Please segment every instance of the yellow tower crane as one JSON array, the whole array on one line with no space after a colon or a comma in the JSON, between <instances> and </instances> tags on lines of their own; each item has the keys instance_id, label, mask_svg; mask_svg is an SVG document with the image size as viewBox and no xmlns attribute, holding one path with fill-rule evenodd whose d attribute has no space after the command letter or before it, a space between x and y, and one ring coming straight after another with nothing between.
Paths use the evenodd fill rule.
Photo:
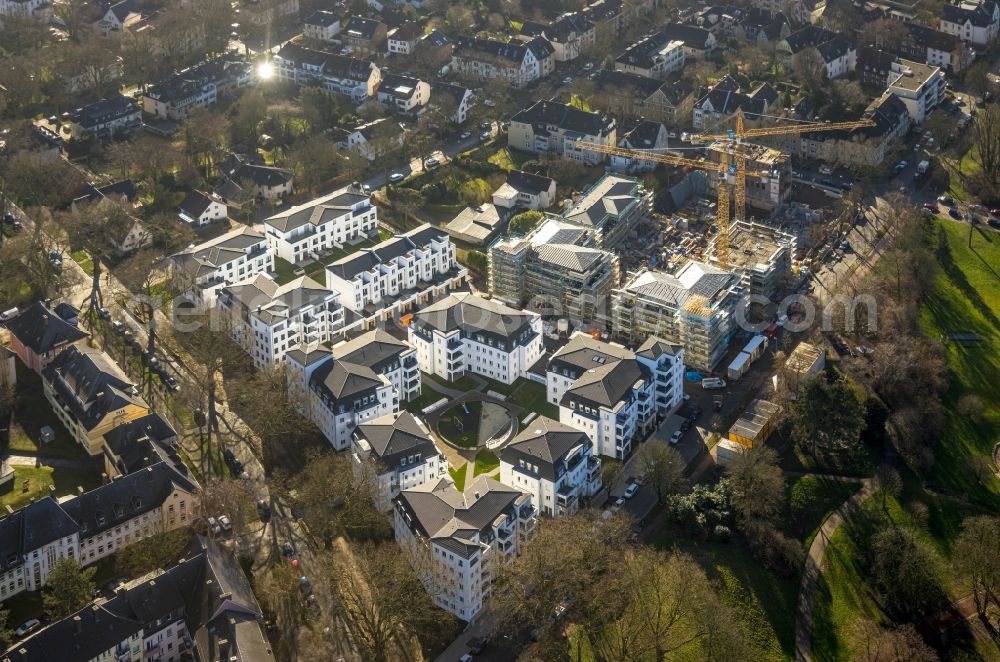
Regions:
<instances>
[{"instance_id":1,"label":"yellow tower crane","mask_svg":"<svg viewBox=\"0 0 1000 662\"><path fill-rule=\"evenodd\" d=\"M721 173L718 184L718 202L717 219L719 232L716 239L715 254L719 265L724 268L729 267L729 176L734 179L735 217L744 221L746 208L746 140L760 137L856 129L874 126L875 122L870 119L845 122L805 123L746 129L742 110L736 114L736 128L724 134L691 134L688 141L695 143L725 142L733 145L733 165L726 163L727 155L723 151L721 155L722 162L717 164L641 150L627 149L581 141L575 142L578 148L624 157L684 166Z\"/></svg>"}]
</instances>

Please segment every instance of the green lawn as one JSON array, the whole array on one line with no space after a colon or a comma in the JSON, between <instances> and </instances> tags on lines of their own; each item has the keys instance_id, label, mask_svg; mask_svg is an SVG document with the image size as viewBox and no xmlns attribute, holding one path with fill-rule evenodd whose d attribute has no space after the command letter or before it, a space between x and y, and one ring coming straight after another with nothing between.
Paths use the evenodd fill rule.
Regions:
<instances>
[{"instance_id":1,"label":"green lawn","mask_svg":"<svg viewBox=\"0 0 1000 662\"><path fill-rule=\"evenodd\" d=\"M794 616L797 604L798 578L782 578L763 568L740 542L695 541L685 538L684 532L668 525L655 543L659 547L689 554L703 567L710 579L717 581L723 597L735 611L745 629L765 660L785 660L794 657Z\"/></svg>"},{"instance_id":2,"label":"green lawn","mask_svg":"<svg viewBox=\"0 0 1000 662\"><path fill-rule=\"evenodd\" d=\"M341 249L333 249L330 253L319 260L306 264L302 267L306 275L315 280L321 284L325 283L324 269L328 265L363 249L372 247L383 241L392 237L392 233L380 227L378 237L367 239L355 245L347 244ZM297 277L294 272L296 266L280 257L275 257L275 281L281 284L287 283Z\"/></svg>"},{"instance_id":3,"label":"green lawn","mask_svg":"<svg viewBox=\"0 0 1000 662\"><path fill-rule=\"evenodd\" d=\"M483 474L488 474L496 470L500 464L499 458L492 452L486 449L482 449L477 454L475 458L474 471L474 477Z\"/></svg>"},{"instance_id":4,"label":"green lawn","mask_svg":"<svg viewBox=\"0 0 1000 662\"><path fill-rule=\"evenodd\" d=\"M421 392L418 397L410 401L403 403L403 408L411 413L420 414L424 408L440 400L445 396L431 388L424 383L421 388Z\"/></svg>"},{"instance_id":5,"label":"green lawn","mask_svg":"<svg viewBox=\"0 0 1000 662\"><path fill-rule=\"evenodd\" d=\"M505 170L517 170L521 169L524 163L535 158L532 154L515 150L508 147L501 147L498 151L488 157L487 161L494 164Z\"/></svg>"},{"instance_id":6,"label":"green lawn","mask_svg":"<svg viewBox=\"0 0 1000 662\"><path fill-rule=\"evenodd\" d=\"M843 503L861 487L858 483L824 479L813 476L802 476L789 481L786 488L790 514L789 523L791 533L802 542L806 550L828 515Z\"/></svg>"},{"instance_id":7,"label":"green lawn","mask_svg":"<svg viewBox=\"0 0 1000 662\"><path fill-rule=\"evenodd\" d=\"M44 395L40 377L18 361L16 365L17 369L17 399L13 424L10 433L10 450L12 454L23 454L66 459L87 459L87 455L65 428L56 416ZM40 429L45 426L51 427L55 433L54 441L40 445Z\"/></svg>"},{"instance_id":8,"label":"green lawn","mask_svg":"<svg viewBox=\"0 0 1000 662\"><path fill-rule=\"evenodd\" d=\"M15 481L11 492L0 497L0 509L8 505L15 510L27 505L31 501L51 494L56 498L77 492L77 487L83 487L85 491L100 486L100 478L97 470L44 467L14 467ZM56 490L50 492L52 485Z\"/></svg>"},{"instance_id":9,"label":"green lawn","mask_svg":"<svg viewBox=\"0 0 1000 662\"><path fill-rule=\"evenodd\" d=\"M938 552L942 560L942 589L950 600L960 599L968 592L947 561L951 547L959 532L962 518L983 512L958 500L930 495L921 488L919 479L910 474L905 477L905 488L899 499L888 496L883 502L882 493L878 492L862 504L860 510L840 527L831 538L826 554L826 568L818 583L812 635L814 659L818 661L851 660L850 635L852 626L859 618L868 618L887 625L893 624L879 605L878 598L867 577L871 536L882 527L893 525L907 528ZM926 527L912 515L917 501L927 506L928 517Z\"/></svg>"},{"instance_id":10,"label":"green lawn","mask_svg":"<svg viewBox=\"0 0 1000 662\"><path fill-rule=\"evenodd\" d=\"M937 254L940 267L934 281L934 291L924 307L922 321L928 335L937 339L949 333L979 333L983 341L966 343L944 341L951 373L950 387L945 397L946 417L944 432L935 450L935 462L929 473L928 482L942 486L952 493L963 494L994 510L1000 509L1000 482L994 477L981 484L967 471L967 458L974 455L989 457L1000 435L1000 234L988 231L974 231L972 249L968 247L969 227L941 219L938 223L940 245ZM968 393L978 396L984 403L984 418L979 422L958 412L959 400Z\"/></svg>"},{"instance_id":11,"label":"green lawn","mask_svg":"<svg viewBox=\"0 0 1000 662\"><path fill-rule=\"evenodd\" d=\"M467 463L463 463L461 466L452 468L448 470L455 484L456 489L460 491L464 491L465 482L467 470Z\"/></svg>"},{"instance_id":12,"label":"green lawn","mask_svg":"<svg viewBox=\"0 0 1000 662\"><path fill-rule=\"evenodd\" d=\"M274 279L277 284L282 285L293 280L297 277L295 273L296 266L282 258L276 256L274 259L275 261Z\"/></svg>"},{"instance_id":13,"label":"green lawn","mask_svg":"<svg viewBox=\"0 0 1000 662\"><path fill-rule=\"evenodd\" d=\"M522 407L527 411L531 411L555 420L559 420L559 407L547 402L546 386L526 379L520 379L515 382L515 387L508 398L509 401ZM522 412L520 419L525 418L526 412Z\"/></svg>"},{"instance_id":14,"label":"green lawn","mask_svg":"<svg viewBox=\"0 0 1000 662\"><path fill-rule=\"evenodd\" d=\"M457 446L465 448L476 448L482 409L482 401L475 400L452 406L438 420L438 431L446 440Z\"/></svg>"},{"instance_id":15,"label":"green lawn","mask_svg":"<svg viewBox=\"0 0 1000 662\"><path fill-rule=\"evenodd\" d=\"M92 260L85 250L78 250L76 251L71 251L70 256L89 276L93 276L94 268Z\"/></svg>"}]
</instances>

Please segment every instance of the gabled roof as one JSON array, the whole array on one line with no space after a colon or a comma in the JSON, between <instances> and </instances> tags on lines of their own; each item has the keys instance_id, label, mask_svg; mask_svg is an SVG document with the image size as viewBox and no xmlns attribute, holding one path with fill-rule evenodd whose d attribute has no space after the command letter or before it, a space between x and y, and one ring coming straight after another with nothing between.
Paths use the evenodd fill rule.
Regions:
<instances>
[{"instance_id":1,"label":"gabled roof","mask_svg":"<svg viewBox=\"0 0 1000 662\"><path fill-rule=\"evenodd\" d=\"M690 261L675 276L662 271L644 270L631 279L624 289L630 292L647 296L658 300L673 307L680 308L693 296L699 296L711 301L728 288L735 286L739 280L736 275L708 264Z\"/></svg>"},{"instance_id":2,"label":"gabled roof","mask_svg":"<svg viewBox=\"0 0 1000 662\"><path fill-rule=\"evenodd\" d=\"M594 24L583 16L575 13L568 13L547 24L527 20L523 22L520 33L528 37L541 36L553 42L565 42L584 34L594 29Z\"/></svg>"},{"instance_id":3,"label":"gabled roof","mask_svg":"<svg viewBox=\"0 0 1000 662\"><path fill-rule=\"evenodd\" d=\"M7 321L5 325L13 336L23 345L39 356L58 348L78 341L89 336L75 325L68 322L61 317L44 302L36 302L19 312L17 316Z\"/></svg>"},{"instance_id":4,"label":"gabled roof","mask_svg":"<svg viewBox=\"0 0 1000 662\"><path fill-rule=\"evenodd\" d=\"M442 47L447 45L452 42L445 34L435 29L421 37L421 41L425 41L435 47Z\"/></svg>"},{"instance_id":5,"label":"gabled roof","mask_svg":"<svg viewBox=\"0 0 1000 662\"><path fill-rule=\"evenodd\" d=\"M324 305L328 301L334 300L332 291L304 275L280 285L270 276L262 273L224 287L219 296L225 300L238 303L249 316L257 318L269 326L297 315L299 311L308 306Z\"/></svg>"},{"instance_id":6,"label":"gabled roof","mask_svg":"<svg viewBox=\"0 0 1000 662\"><path fill-rule=\"evenodd\" d=\"M119 94L107 99L102 99L77 109L73 115L73 121L85 129L101 125L116 119L132 115L141 116L141 110L134 99Z\"/></svg>"},{"instance_id":7,"label":"gabled roof","mask_svg":"<svg viewBox=\"0 0 1000 662\"><path fill-rule=\"evenodd\" d=\"M663 32L659 32L648 36L633 44L626 49L615 61L620 64L648 69L653 67L659 54L672 43L676 44L675 48L683 44L684 40L678 37L671 36Z\"/></svg>"},{"instance_id":8,"label":"gabled roof","mask_svg":"<svg viewBox=\"0 0 1000 662\"><path fill-rule=\"evenodd\" d=\"M397 363L401 355L412 350L409 344L396 338L382 329L374 329L349 341L338 344L333 347L332 352L334 359L368 367L376 372L382 372L389 368Z\"/></svg>"},{"instance_id":9,"label":"gabled roof","mask_svg":"<svg viewBox=\"0 0 1000 662\"><path fill-rule=\"evenodd\" d=\"M20 565L31 552L60 539L71 536L77 532L77 525L51 496L45 496L0 519L0 572L5 572Z\"/></svg>"},{"instance_id":10,"label":"gabled roof","mask_svg":"<svg viewBox=\"0 0 1000 662\"><path fill-rule=\"evenodd\" d=\"M279 51L275 57L293 63L296 67L300 67L304 64L320 68L324 74L337 78L353 80L359 82L367 82L370 78L375 65L371 62L341 55L310 49L288 41Z\"/></svg>"},{"instance_id":11,"label":"gabled roof","mask_svg":"<svg viewBox=\"0 0 1000 662\"><path fill-rule=\"evenodd\" d=\"M618 145L632 149L650 149L661 146L659 142L661 136L666 138L666 131L663 124L659 122L647 121L640 121L630 130L622 136Z\"/></svg>"},{"instance_id":12,"label":"gabled roof","mask_svg":"<svg viewBox=\"0 0 1000 662\"><path fill-rule=\"evenodd\" d=\"M564 218L567 222L587 227L600 228L610 219L618 217L639 200L639 183L635 180L615 175L606 175L589 189L576 205L565 213Z\"/></svg>"},{"instance_id":13,"label":"gabled roof","mask_svg":"<svg viewBox=\"0 0 1000 662\"><path fill-rule=\"evenodd\" d=\"M97 659L122 642L134 637L139 637L140 646L143 623L111 611L106 606L94 603L83 608L66 618L60 619L4 654L4 661L9 658L11 662L54 662L58 660L88 660Z\"/></svg>"},{"instance_id":14,"label":"gabled roof","mask_svg":"<svg viewBox=\"0 0 1000 662\"><path fill-rule=\"evenodd\" d=\"M671 343L655 336L650 336L642 343L636 351L636 356L651 360L656 362L661 356L666 355L674 356L683 350L682 345Z\"/></svg>"},{"instance_id":15,"label":"gabled roof","mask_svg":"<svg viewBox=\"0 0 1000 662\"><path fill-rule=\"evenodd\" d=\"M644 100L653 95L667 84L664 80L615 70L602 69L595 80L595 86L602 91L611 91L617 94L624 92L639 96Z\"/></svg>"},{"instance_id":16,"label":"gabled roof","mask_svg":"<svg viewBox=\"0 0 1000 662\"><path fill-rule=\"evenodd\" d=\"M150 406L139 396L136 388L116 364L100 350L72 345L59 354L43 371L43 377L52 387L62 402L70 411L84 429L91 430L112 412L130 405L135 405L148 410Z\"/></svg>"},{"instance_id":17,"label":"gabled roof","mask_svg":"<svg viewBox=\"0 0 1000 662\"><path fill-rule=\"evenodd\" d=\"M526 428L510 441L501 454L501 461L517 467L522 460L531 465L538 467L538 473L541 477L550 481L555 481L561 473L567 457L575 448L592 446L589 437L581 430L543 416L539 416L529 423Z\"/></svg>"},{"instance_id":18,"label":"gabled roof","mask_svg":"<svg viewBox=\"0 0 1000 662\"><path fill-rule=\"evenodd\" d=\"M108 9L115 17L120 22L124 22L129 15L134 13L141 14L142 12L139 6L139 0L122 0L122 1L112 5Z\"/></svg>"},{"instance_id":19,"label":"gabled roof","mask_svg":"<svg viewBox=\"0 0 1000 662\"><path fill-rule=\"evenodd\" d=\"M199 487L192 477L180 474L169 462L159 462L144 469L118 478L111 482L65 501L61 505L67 514L79 525L81 538L88 538L116 527L138 516L161 508L164 502L177 490L190 494L196 493Z\"/></svg>"},{"instance_id":20,"label":"gabled roof","mask_svg":"<svg viewBox=\"0 0 1000 662\"><path fill-rule=\"evenodd\" d=\"M361 189L348 185L327 195L284 210L267 218L264 222L280 232L290 232L305 225L321 226L345 215L359 205L367 202L369 198Z\"/></svg>"},{"instance_id":21,"label":"gabled roof","mask_svg":"<svg viewBox=\"0 0 1000 662\"><path fill-rule=\"evenodd\" d=\"M422 325L443 333L447 333L458 330L468 334L483 332L509 339L530 328L531 321L537 318L536 314L513 308L494 300L488 300L474 294L459 292L452 294L438 302L428 305L415 314L414 321Z\"/></svg>"},{"instance_id":22,"label":"gabled roof","mask_svg":"<svg viewBox=\"0 0 1000 662\"><path fill-rule=\"evenodd\" d=\"M549 191L556 180L551 178L518 170L507 171L506 183L515 188L516 190L537 195Z\"/></svg>"},{"instance_id":23,"label":"gabled roof","mask_svg":"<svg viewBox=\"0 0 1000 662\"><path fill-rule=\"evenodd\" d=\"M665 26L661 29L660 34L665 38L679 40L683 42L687 48L705 49L712 40L712 36L709 31L699 27L680 23L672 23Z\"/></svg>"},{"instance_id":24,"label":"gabled roof","mask_svg":"<svg viewBox=\"0 0 1000 662\"><path fill-rule=\"evenodd\" d=\"M380 387L388 384L386 378L376 373L369 367L344 361L333 360L325 362L315 369L310 377L310 384L312 388L322 391L334 402L345 401L354 397L373 392Z\"/></svg>"},{"instance_id":25,"label":"gabled roof","mask_svg":"<svg viewBox=\"0 0 1000 662\"><path fill-rule=\"evenodd\" d=\"M418 39L423 35L423 28L419 23L408 21L399 26L389 37L390 40L412 43Z\"/></svg>"},{"instance_id":26,"label":"gabled roof","mask_svg":"<svg viewBox=\"0 0 1000 662\"><path fill-rule=\"evenodd\" d=\"M530 124L539 129L545 130L547 126L556 126L565 131L575 132L583 136L607 136L615 127L615 120L598 112L587 112L573 106L554 101L543 101L537 102L514 115L510 122Z\"/></svg>"},{"instance_id":27,"label":"gabled roof","mask_svg":"<svg viewBox=\"0 0 1000 662\"><path fill-rule=\"evenodd\" d=\"M578 398L613 409L617 404L626 400L634 386L647 377L643 366L634 360L624 360L597 366L585 371L564 393L561 404L567 403Z\"/></svg>"},{"instance_id":28,"label":"gabled roof","mask_svg":"<svg viewBox=\"0 0 1000 662\"><path fill-rule=\"evenodd\" d=\"M197 190L190 190L178 207L179 211L193 219L197 219L209 208L213 201L212 197L205 193Z\"/></svg>"},{"instance_id":29,"label":"gabled roof","mask_svg":"<svg viewBox=\"0 0 1000 662\"><path fill-rule=\"evenodd\" d=\"M439 454L427 428L420 420L411 413L406 411L396 414L389 414L359 425L355 431L355 436L368 442L373 454L387 469L395 469L408 463L408 459L418 454L423 458Z\"/></svg>"},{"instance_id":30,"label":"gabled roof","mask_svg":"<svg viewBox=\"0 0 1000 662\"><path fill-rule=\"evenodd\" d=\"M447 238L447 231L425 224L402 235L384 241L371 248L365 249L336 261L326 267L327 271L338 277L348 281L352 280L360 274L370 270L380 264L388 262L414 250L426 248L432 241L440 241Z\"/></svg>"},{"instance_id":31,"label":"gabled roof","mask_svg":"<svg viewBox=\"0 0 1000 662\"><path fill-rule=\"evenodd\" d=\"M215 272L217 268L246 255L246 249L255 246L263 246L267 243L265 236L249 227L245 226L193 247L174 255L173 259L181 268L191 269L195 276Z\"/></svg>"},{"instance_id":32,"label":"gabled roof","mask_svg":"<svg viewBox=\"0 0 1000 662\"><path fill-rule=\"evenodd\" d=\"M833 39L839 34L824 28L812 25L808 25L788 35L784 40L792 54L794 55L810 47L816 47Z\"/></svg>"},{"instance_id":33,"label":"gabled roof","mask_svg":"<svg viewBox=\"0 0 1000 662\"><path fill-rule=\"evenodd\" d=\"M537 259L576 272L584 272L603 259L605 253L599 249L567 244L543 244L535 248Z\"/></svg>"},{"instance_id":34,"label":"gabled roof","mask_svg":"<svg viewBox=\"0 0 1000 662\"><path fill-rule=\"evenodd\" d=\"M375 36L379 26L385 27L385 24L380 21L356 16L351 16L342 28L342 33L358 39L372 40Z\"/></svg>"},{"instance_id":35,"label":"gabled roof","mask_svg":"<svg viewBox=\"0 0 1000 662\"><path fill-rule=\"evenodd\" d=\"M303 21L304 25L313 25L323 27L330 27L339 23L339 17L332 12L321 10L317 10L311 14Z\"/></svg>"},{"instance_id":36,"label":"gabled roof","mask_svg":"<svg viewBox=\"0 0 1000 662\"><path fill-rule=\"evenodd\" d=\"M817 46L817 49L824 62L828 64L840 58L844 57L853 49L853 45L843 35L837 35L832 39Z\"/></svg>"},{"instance_id":37,"label":"gabled roof","mask_svg":"<svg viewBox=\"0 0 1000 662\"><path fill-rule=\"evenodd\" d=\"M473 479L464 492L457 491L452 481L446 478L425 483L417 487L402 491L395 501L411 515L413 524L418 534L465 557L471 556L479 547L475 539L501 515L512 513L516 502L524 494L483 475Z\"/></svg>"},{"instance_id":38,"label":"gabled roof","mask_svg":"<svg viewBox=\"0 0 1000 662\"><path fill-rule=\"evenodd\" d=\"M996 11L997 4L992 1L989 1L978 4L974 8L959 4L944 4L941 11L941 16L942 20L950 23L961 24L968 22L973 26L983 28L987 27L993 23L994 12Z\"/></svg>"},{"instance_id":39,"label":"gabled roof","mask_svg":"<svg viewBox=\"0 0 1000 662\"><path fill-rule=\"evenodd\" d=\"M577 332L570 338L569 342L554 353L551 359L547 370L551 371L568 370L575 374L604 365L621 361L634 359L634 353L619 345L601 341L585 333Z\"/></svg>"},{"instance_id":40,"label":"gabled roof","mask_svg":"<svg viewBox=\"0 0 1000 662\"><path fill-rule=\"evenodd\" d=\"M282 185L292 180L293 174L292 170L266 166L251 162L246 156L238 154L230 154L219 166L219 170L225 176L238 184L247 179L260 186L271 187Z\"/></svg>"}]
</instances>

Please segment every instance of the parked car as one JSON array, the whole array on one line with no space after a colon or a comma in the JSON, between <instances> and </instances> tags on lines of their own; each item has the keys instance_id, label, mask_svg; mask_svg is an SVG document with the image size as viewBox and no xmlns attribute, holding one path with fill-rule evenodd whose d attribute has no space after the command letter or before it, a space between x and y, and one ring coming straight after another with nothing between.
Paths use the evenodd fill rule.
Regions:
<instances>
[{"instance_id":1,"label":"parked car","mask_svg":"<svg viewBox=\"0 0 1000 662\"><path fill-rule=\"evenodd\" d=\"M39 628L41 624L38 619L33 618L25 621L15 630L15 635L18 637L23 637Z\"/></svg>"},{"instance_id":2,"label":"parked car","mask_svg":"<svg viewBox=\"0 0 1000 662\"><path fill-rule=\"evenodd\" d=\"M616 511L624 506L626 501L624 497L618 497L614 503L611 509L612 511Z\"/></svg>"},{"instance_id":3,"label":"parked car","mask_svg":"<svg viewBox=\"0 0 1000 662\"><path fill-rule=\"evenodd\" d=\"M669 440L670 445L677 445L682 437L684 433L680 430L676 430L671 436Z\"/></svg>"},{"instance_id":4,"label":"parked car","mask_svg":"<svg viewBox=\"0 0 1000 662\"><path fill-rule=\"evenodd\" d=\"M271 508L269 504L263 499L257 499L257 509L261 520L266 523L271 517Z\"/></svg>"},{"instance_id":5,"label":"parked car","mask_svg":"<svg viewBox=\"0 0 1000 662\"><path fill-rule=\"evenodd\" d=\"M363 184L362 187L363 190L366 195L370 195L372 193L372 189L370 185L368 184Z\"/></svg>"},{"instance_id":6,"label":"parked car","mask_svg":"<svg viewBox=\"0 0 1000 662\"><path fill-rule=\"evenodd\" d=\"M112 580L106 584L106 590L110 593L115 595L116 591L128 582L128 577L121 576Z\"/></svg>"},{"instance_id":7,"label":"parked car","mask_svg":"<svg viewBox=\"0 0 1000 662\"><path fill-rule=\"evenodd\" d=\"M567 76L563 78L561 82L563 85L567 85L571 83L573 79L572 78L571 76Z\"/></svg>"},{"instance_id":8,"label":"parked car","mask_svg":"<svg viewBox=\"0 0 1000 662\"><path fill-rule=\"evenodd\" d=\"M486 142L490 140L492 136L491 135L488 131L485 131L480 134L480 141L482 142Z\"/></svg>"},{"instance_id":9,"label":"parked car","mask_svg":"<svg viewBox=\"0 0 1000 662\"><path fill-rule=\"evenodd\" d=\"M119 320L114 320L111 325L113 330L117 333L122 333L125 331L125 327L124 323Z\"/></svg>"},{"instance_id":10,"label":"parked car","mask_svg":"<svg viewBox=\"0 0 1000 662\"><path fill-rule=\"evenodd\" d=\"M101 307L98 311L99 317L104 320L110 320L111 316L110 310L105 307Z\"/></svg>"},{"instance_id":11,"label":"parked car","mask_svg":"<svg viewBox=\"0 0 1000 662\"><path fill-rule=\"evenodd\" d=\"M208 529L212 534L217 535L221 533L222 529L215 517L209 517L207 520Z\"/></svg>"},{"instance_id":12,"label":"parked car","mask_svg":"<svg viewBox=\"0 0 1000 662\"><path fill-rule=\"evenodd\" d=\"M485 647L487 643L486 639L482 637L474 637L468 641L469 648L469 652L473 654L480 654Z\"/></svg>"},{"instance_id":13,"label":"parked car","mask_svg":"<svg viewBox=\"0 0 1000 662\"><path fill-rule=\"evenodd\" d=\"M397 183L403 180L406 177L401 173L390 173L389 180L390 183Z\"/></svg>"},{"instance_id":14,"label":"parked car","mask_svg":"<svg viewBox=\"0 0 1000 662\"><path fill-rule=\"evenodd\" d=\"M923 206L924 209L929 211L934 214L940 213L940 210L938 206L932 203L924 203Z\"/></svg>"},{"instance_id":15,"label":"parked car","mask_svg":"<svg viewBox=\"0 0 1000 662\"><path fill-rule=\"evenodd\" d=\"M628 485L625 490L622 496L626 499L629 499L633 497L638 490L639 486L633 482Z\"/></svg>"},{"instance_id":16,"label":"parked car","mask_svg":"<svg viewBox=\"0 0 1000 662\"><path fill-rule=\"evenodd\" d=\"M307 577L303 575L301 576L299 581L300 589L305 596L312 595L313 589Z\"/></svg>"},{"instance_id":17,"label":"parked car","mask_svg":"<svg viewBox=\"0 0 1000 662\"><path fill-rule=\"evenodd\" d=\"M227 515L219 515L218 520L219 524L223 531L229 532L232 530L232 526L231 521Z\"/></svg>"},{"instance_id":18,"label":"parked car","mask_svg":"<svg viewBox=\"0 0 1000 662\"><path fill-rule=\"evenodd\" d=\"M994 208L989 210L991 215L996 217L1000 217L1000 208Z\"/></svg>"},{"instance_id":19,"label":"parked car","mask_svg":"<svg viewBox=\"0 0 1000 662\"><path fill-rule=\"evenodd\" d=\"M819 167L818 172L823 175L830 175L832 174L832 170L829 166L825 165Z\"/></svg>"},{"instance_id":20,"label":"parked car","mask_svg":"<svg viewBox=\"0 0 1000 662\"><path fill-rule=\"evenodd\" d=\"M179 385L176 379L170 375L162 377L164 383L168 389L173 392L179 390Z\"/></svg>"},{"instance_id":21,"label":"parked car","mask_svg":"<svg viewBox=\"0 0 1000 662\"><path fill-rule=\"evenodd\" d=\"M440 163L439 159L435 157L431 157L425 160L425 168L433 168L437 167Z\"/></svg>"},{"instance_id":22,"label":"parked car","mask_svg":"<svg viewBox=\"0 0 1000 662\"><path fill-rule=\"evenodd\" d=\"M286 558L290 558L295 555L295 551L293 546L288 542L283 543L283 553Z\"/></svg>"}]
</instances>

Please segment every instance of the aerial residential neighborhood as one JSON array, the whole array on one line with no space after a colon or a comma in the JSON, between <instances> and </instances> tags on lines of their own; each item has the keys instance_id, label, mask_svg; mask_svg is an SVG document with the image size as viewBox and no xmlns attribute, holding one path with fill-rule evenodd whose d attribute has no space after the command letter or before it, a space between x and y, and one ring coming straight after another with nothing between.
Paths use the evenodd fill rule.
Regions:
<instances>
[{"instance_id":1,"label":"aerial residential neighborhood","mask_svg":"<svg viewBox=\"0 0 1000 662\"><path fill-rule=\"evenodd\" d=\"M778 660L875 662L1000 661L1000 103L1000 4L993 0L742 0L733 4L647 0L546 0L542 2L247 0L0 0L0 662L418 662Z\"/></svg>"}]
</instances>

